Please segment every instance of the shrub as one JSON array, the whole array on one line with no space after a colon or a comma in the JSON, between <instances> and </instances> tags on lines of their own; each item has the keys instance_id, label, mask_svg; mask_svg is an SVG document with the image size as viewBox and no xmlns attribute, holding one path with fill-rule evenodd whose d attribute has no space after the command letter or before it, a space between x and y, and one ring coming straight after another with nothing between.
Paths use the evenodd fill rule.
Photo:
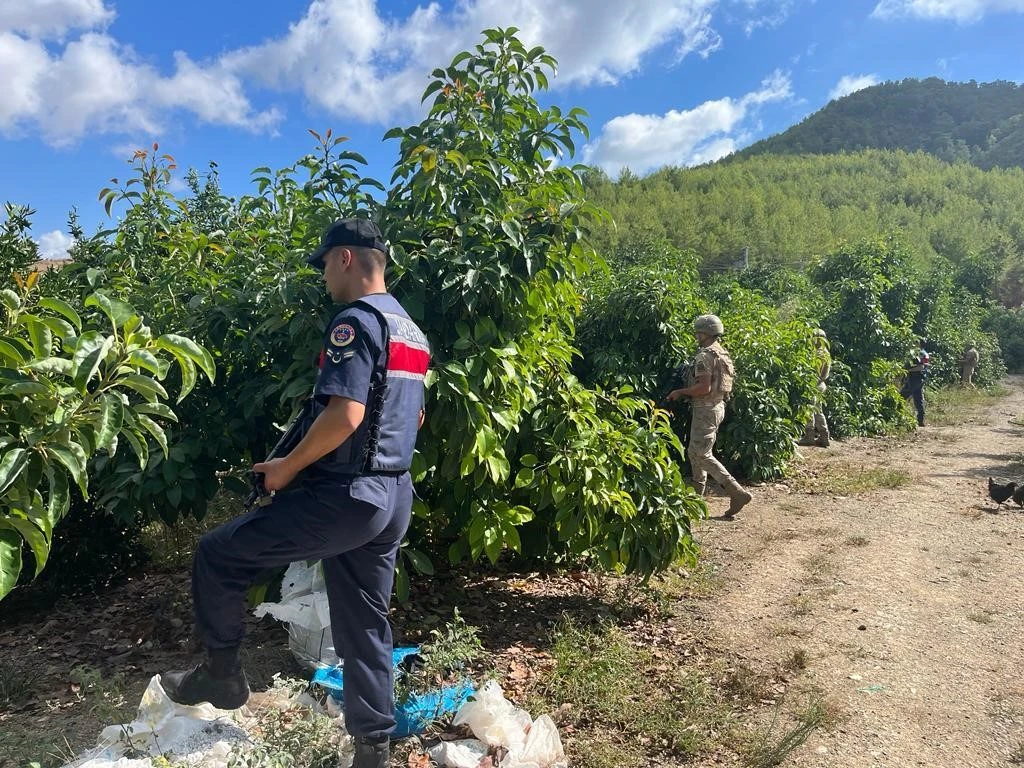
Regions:
<instances>
[{"instance_id":1,"label":"shrub","mask_svg":"<svg viewBox=\"0 0 1024 768\"><path fill-rule=\"evenodd\" d=\"M1001 307L990 309L982 324L985 330L995 335L1006 366L1011 372L1017 373L1024 372L1024 309L1008 309ZM983 373L981 366L979 366L978 375Z\"/></svg>"},{"instance_id":2,"label":"shrub","mask_svg":"<svg viewBox=\"0 0 1024 768\"><path fill-rule=\"evenodd\" d=\"M72 483L86 500L89 496L87 462L99 452L129 451L142 467L148 462L150 438L166 452L166 434L158 421L174 420L176 414L162 401L169 397L161 382L169 372L172 358L184 375L179 400L188 394L198 365L211 380L215 372L209 352L188 339L170 333L156 337L130 307L97 290L82 302L88 313L84 320L74 308L59 298L38 295L38 272L25 277L15 273L16 289L0 289L0 302L4 307L3 338L0 342L0 481L0 599L16 585L22 568L22 544L31 548L36 576L42 571L50 554L54 528L69 509Z\"/></svg>"}]
</instances>

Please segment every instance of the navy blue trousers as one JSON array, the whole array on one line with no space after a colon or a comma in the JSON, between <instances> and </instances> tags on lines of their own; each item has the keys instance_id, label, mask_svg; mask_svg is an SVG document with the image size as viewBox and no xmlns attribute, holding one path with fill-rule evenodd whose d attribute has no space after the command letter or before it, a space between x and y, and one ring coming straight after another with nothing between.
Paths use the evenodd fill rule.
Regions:
<instances>
[{"instance_id":1,"label":"navy blue trousers","mask_svg":"<svg viewBox=\"0 0 1024 768\"><path fill-rule=\"evenodd\" d=\"M915 408L917 421L919 426L924 426L925 420L925 404L923 392L923 382L919 384L912 383L904 389L904 397L909 396L912 400Z\"/></svg>"},{"instance_id":2,"label":"navy blue trousers","mask_svg":"<svg viewBox=\"0 0 1024 768\"><path fill-rule=\"evenodd\" d=\"M211 531L200 540L193 562L192 594L198 632L207 649L237 648L242 640L246 591L264 570L304 559L322 559L336 653L344 660L344 696L346 729L354 736L384 737L394 729L393 639L388 617L397 553L410 521L413 491L409 473L394 476L367 476L352 478L350 482L306 482L277 493L270 505L251 511Z\"/></svg>"}]
</instances>

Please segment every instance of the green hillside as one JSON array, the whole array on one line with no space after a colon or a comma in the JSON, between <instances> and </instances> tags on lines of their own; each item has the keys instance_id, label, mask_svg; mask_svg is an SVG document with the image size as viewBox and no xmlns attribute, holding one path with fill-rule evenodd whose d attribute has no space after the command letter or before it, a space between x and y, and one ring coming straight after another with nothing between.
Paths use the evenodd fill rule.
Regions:
<instances>
[{"instance_id":1,"label":"green hillside","mask_svg":"<svg viewBox=\"0 0 1024 768\"><path fill-rule=\"evenodd\" d=\"M1005 81L986 83L950 83L935 77L922 80L910 79L873 86L834 101L786 131L752 145L735 155L742 158L763 154L831 154L875 148L927 152L950 162L967 161L982 168L1024 166L1024 86Z\"/></svg>"},{"instance_id":2,"label":"green hillside","mask_svg":"<svg viewBox=\"0 0 1024 768\"><path fill-rule=\"evenodd\" d=\"M589 197L611 212L615 223L596 233L600 248L608 254L633 241L664 240L676 247L695 250L705 265L735 261L746 247L752 261L776 261L793 265L805 264L842 243L893 232L909 247L921 267L941 256L959 264L966 257L995 250L1009 267L1020 263L1024 245L1024 169L982 170L969 164L949 164L923 153L872 150L844 155L764 155L696 168L666 168L641 179L627 173L615 183L598 170L588 176Z\"/></svg>"}]
</instances>

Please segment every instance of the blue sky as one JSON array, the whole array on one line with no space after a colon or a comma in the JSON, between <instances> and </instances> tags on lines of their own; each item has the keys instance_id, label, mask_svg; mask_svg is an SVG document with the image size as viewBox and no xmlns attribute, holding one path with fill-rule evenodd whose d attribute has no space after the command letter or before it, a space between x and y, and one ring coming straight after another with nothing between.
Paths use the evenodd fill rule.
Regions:
<instances>
[{"instance_id":1,"label":"blue sky","mask_svg":"<svg viewBox=\"0 0 1024 768\"><path fill-rule=\"evenodd\" d=\"M244 194L253 167L289 165L312 147L306 128L333 129L369 160L368 175L387 179L396 149L380 138L390 126L415 122L422 113L418 101L430 70L477 42L483 27L515 25L526 43L544 45L560 62L559 75L545 101L587 109L592 138L578 157L616 174L625 166L641 174L665 165L689 165L710 161L793 124L834 98L875 82L933 75L959 81L1024 80L1024 61L1017 51L1024 36L1024 0L531 0L443 0L429 4L403 0L283 0L145 2L121 0L0 0L0 199L35 207L33 232L46 255L59 255L70 241L64 230L68 209L76 206L87 232L109 224L96 195L112 176L123 176L133 148L157 142L185 169L217 161L226 193Z\"/></svg>"}]
</instances>

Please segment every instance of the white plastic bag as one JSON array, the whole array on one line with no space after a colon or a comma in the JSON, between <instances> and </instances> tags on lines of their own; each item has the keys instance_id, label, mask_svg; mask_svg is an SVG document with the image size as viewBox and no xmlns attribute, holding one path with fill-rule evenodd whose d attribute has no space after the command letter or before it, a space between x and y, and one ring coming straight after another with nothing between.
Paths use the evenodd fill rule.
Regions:
<instances>
[{"instance_id":1,"label":"white plastic bag","mask_svg":"<svg viewBox=\"0 0 1024 768\"><path fill-rule=\"evenodd\" d=\"M522 751L518 756L519 764L510 764L509 768L558 768L567 767L567 761L557 728L551 717L545 714L536 719L530 728Z\"/></svg>"},{"instance_id":2,"label":"white plastic bag","mask_svg":"<svg viewBox=\"0 0 1024 768\"><path fill-rule=\"evenodd\" d=\"M477 768L483 758L487 756L488 746L482 742L474 739L442 742L428 749L428 753L433 761L445 768Z\"/></svg>"},{"instance_id":3,"label":"white plastic bag","mask_svg":"<svg viewBox=\"0 0 1024 768\"><path fill-rule=\"evenodd\" d=\"M225 768L232 743L246 741L249 737L231 719L233 713L217 709L207 703L192 707L175 704L169 699L160 684L160 677L154 675L143 695L135 721L126 724L110 726L102 730L98 747L69 765L73 768L153 768L150 757L128 758L124 756L129 750L140 750L151 755L172 754L183 758L196 757L188 762L210 768Z\"/></svg>"},{"instance_id":4,"label":"white plastic bag","mask_svg":"<svg viewBox=\"0 0 1024 768\"><path fill-rule=\"evenodd\" d=\"M528 713L516 707L504 697L502 689L498 683L492 680L485 683L461 709L454 719L454 725L467 725L476 737L492 746L503 746L516 753L521 752L526 740L526 731L532 722Z\"/></svg>"},{"instance_id":5,"label":"white plastic bag","mask_svg":"<svg viewBox=\"0 0 1024 768\"><path fill-rule=\"evenodd\" d=\"M253 611L257 618L268 615L288 625L289 647L296 659L307 668L314 670L321 666L334 666L341 663L335 651L330 628L329 604L323 580L322 569L319 562L309 567L303 560L289 565L282 582L282 597L279 603L262 603Z\"/></svg>"}]
</instances>

